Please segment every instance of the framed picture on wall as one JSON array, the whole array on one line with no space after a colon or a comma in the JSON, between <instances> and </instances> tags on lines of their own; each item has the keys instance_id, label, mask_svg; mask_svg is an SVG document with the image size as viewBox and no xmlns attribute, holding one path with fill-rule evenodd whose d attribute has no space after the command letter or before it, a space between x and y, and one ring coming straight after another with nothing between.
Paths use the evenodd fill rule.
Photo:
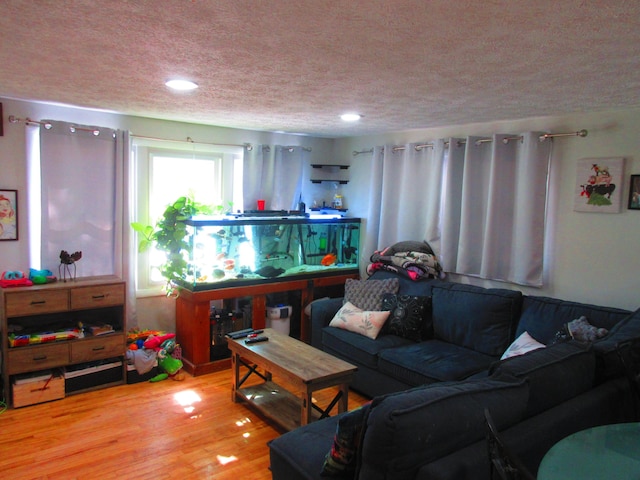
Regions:
<instances>
[{"instance_id":1,"label":"framed picture on wall","mask_svg":"<svg viewBox=\"0 0 640 480\"><path fill-rule=\"evenodd\" d=\"M640 210L640 175L631 175L629 197L628 208L634 210Z\"/></svg>"},{"instance_id":2,"label":"framed picture on wall","mask_svg":"<svg viewBox=\"0 0 640 480\"><path fill-rule=\"evenodd\" d=\"M574 211L583 212L614 213L620 213L622 204L623 184L624 158L589 158L579 160L577 164L577 171L576 184L574 192Z\"/></svg>"},{"instance_id":3,"label":"framed picture on wall","mask_svg":"<svg viewBox=\"0 0 640 480\"><path fill-rule=\"evenodd\" d=\"M6 190L0 189L0 240L18 240L18 212L17 208L18 190Z\"/></svg>"}]
</instances>

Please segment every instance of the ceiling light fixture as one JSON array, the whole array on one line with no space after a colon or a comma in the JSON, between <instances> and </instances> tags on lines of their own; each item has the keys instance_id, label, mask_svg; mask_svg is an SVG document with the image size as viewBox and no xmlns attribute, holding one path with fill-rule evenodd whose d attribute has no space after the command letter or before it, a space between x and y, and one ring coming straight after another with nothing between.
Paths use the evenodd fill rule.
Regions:
<instances>
[{"instance_id":1,"label":"ceiling light fixture","mask_svg":"<svg viewBox=\"0 0 640 480\"><path fill-rule=\"evenodd\" d=\"M363 117L359 114L355 113L344 113L346 114L342 114L340 118L344 121L347 122L354 122L359 120Z\"/></svg>"},{"instance_id":2,"label":"ceiling light fixture","mask_svg":"<svg viewBox=\"0 0 640 480\"><path fill-rule=\"evenodd\" d=\"M192 81L179 79L175 79L165 82L166 86L174 90L183 91L187 91L197 89L198 85Z\"/></svg>"}]
</instances>

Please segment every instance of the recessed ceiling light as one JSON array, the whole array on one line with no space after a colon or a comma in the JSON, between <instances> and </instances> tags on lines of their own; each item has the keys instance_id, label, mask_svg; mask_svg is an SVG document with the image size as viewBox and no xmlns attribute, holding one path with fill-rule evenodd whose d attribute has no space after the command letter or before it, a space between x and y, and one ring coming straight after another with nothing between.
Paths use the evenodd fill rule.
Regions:
<instances>
[{"instance_id":1,"label":"recessed ceiling light","mask_svg":"<svg viewBox=\"0 0 640 480\"><path fill-rule=\"evenodd\" d=\"M192 81L179 79L175 79L165 82L166 86L174 90L185 91L192 90L198 88L198 85Z\"/></svg>"},{"instance_id":2,"label":"recessed ceiling light","mask_svg":"<svg viewBox=\"0 0 640 480\"><path fill-rule=\"evenodd\" d=\"M340 118L344 121L349 122L354 122L360 120L362 116L360 114L354 113L344 113L346 114L342 114Z\"/></svg>"}]
</instances>

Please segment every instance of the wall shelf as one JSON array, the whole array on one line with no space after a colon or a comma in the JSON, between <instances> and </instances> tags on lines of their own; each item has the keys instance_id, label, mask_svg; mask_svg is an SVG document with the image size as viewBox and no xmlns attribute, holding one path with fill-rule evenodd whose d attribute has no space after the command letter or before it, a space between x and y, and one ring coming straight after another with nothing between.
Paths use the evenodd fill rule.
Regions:
<instances>
[{"instance_id":1,"label":"wall shelf","mask_svg":"<svg viewBox=\"0 0 640 480\"><path fill-rule=\"evenodd\" d=\"M311 164L312 167L316 169L327 168L338 168L344 170L348 169L350 165L332 164Z\"/></svg>"},{"instance_id":2,"label":"wall shelf","mask_svg":"<svg viewBox=\"0 0 640 480\"><path fill-rule=\"evenodd\" d=\"M332 170L347 170L349 167L349 165L339 164L310 164L315 169L325 169L330 172ZM338 183L342 185L347 184L350 180L343 178L311 178L311 182L315 184L319 184L323 182ZM343 177L345 175L340 175Z\"/></svg>"},{"instance_id":3,"label":"wall shelf","mask_svg":"<svg viewBox=\"0 0 640 480\"><path fill-rule=\"evenodd\" d=\"M311 181L312 183L316 184L324 182L336 183L343 184L348 184L349 180L344 180L326 179L311 179Z\"/></svg>"}]
</instances>

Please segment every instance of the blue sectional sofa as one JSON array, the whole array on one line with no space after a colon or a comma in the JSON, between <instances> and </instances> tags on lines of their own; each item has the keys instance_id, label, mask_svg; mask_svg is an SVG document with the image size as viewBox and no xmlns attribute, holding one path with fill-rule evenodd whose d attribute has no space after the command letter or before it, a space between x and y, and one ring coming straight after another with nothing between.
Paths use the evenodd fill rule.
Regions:
<instances>
[{"instance_id":1,"label":"blue sectional sofa","mask_svg":"<svg viewBox=\"0 0 640 480\"><path fill-rule=\"evenodd\" d=\"M351 433L355 453L340 478L377 479L486 479L489 475L483 412L488 407L504 439L534 473L546 451L561 438L587 427L633 420L635 412L632 396L615 350L619 342L640 336L640 312L526 295L514 290L484 288L436 280L412 281L388 272L376 272L368 281L398 277L399 294L429 298L429 334L419 341L382 333L375 339L328 325L343 303L343 299L330 299L314 302L312 309L312 345L359 366L352 387L373 399L361 409L316 422L287 433L269 443L273 480L317 479L331 478L321 474L326 458L334 443L346 430ZM607 335L590 343L559 336L568 323L583 316L594 326L608 329ZM501 360L502 354L525 332L546 347Z\"/></svg>"}]
</instances>

